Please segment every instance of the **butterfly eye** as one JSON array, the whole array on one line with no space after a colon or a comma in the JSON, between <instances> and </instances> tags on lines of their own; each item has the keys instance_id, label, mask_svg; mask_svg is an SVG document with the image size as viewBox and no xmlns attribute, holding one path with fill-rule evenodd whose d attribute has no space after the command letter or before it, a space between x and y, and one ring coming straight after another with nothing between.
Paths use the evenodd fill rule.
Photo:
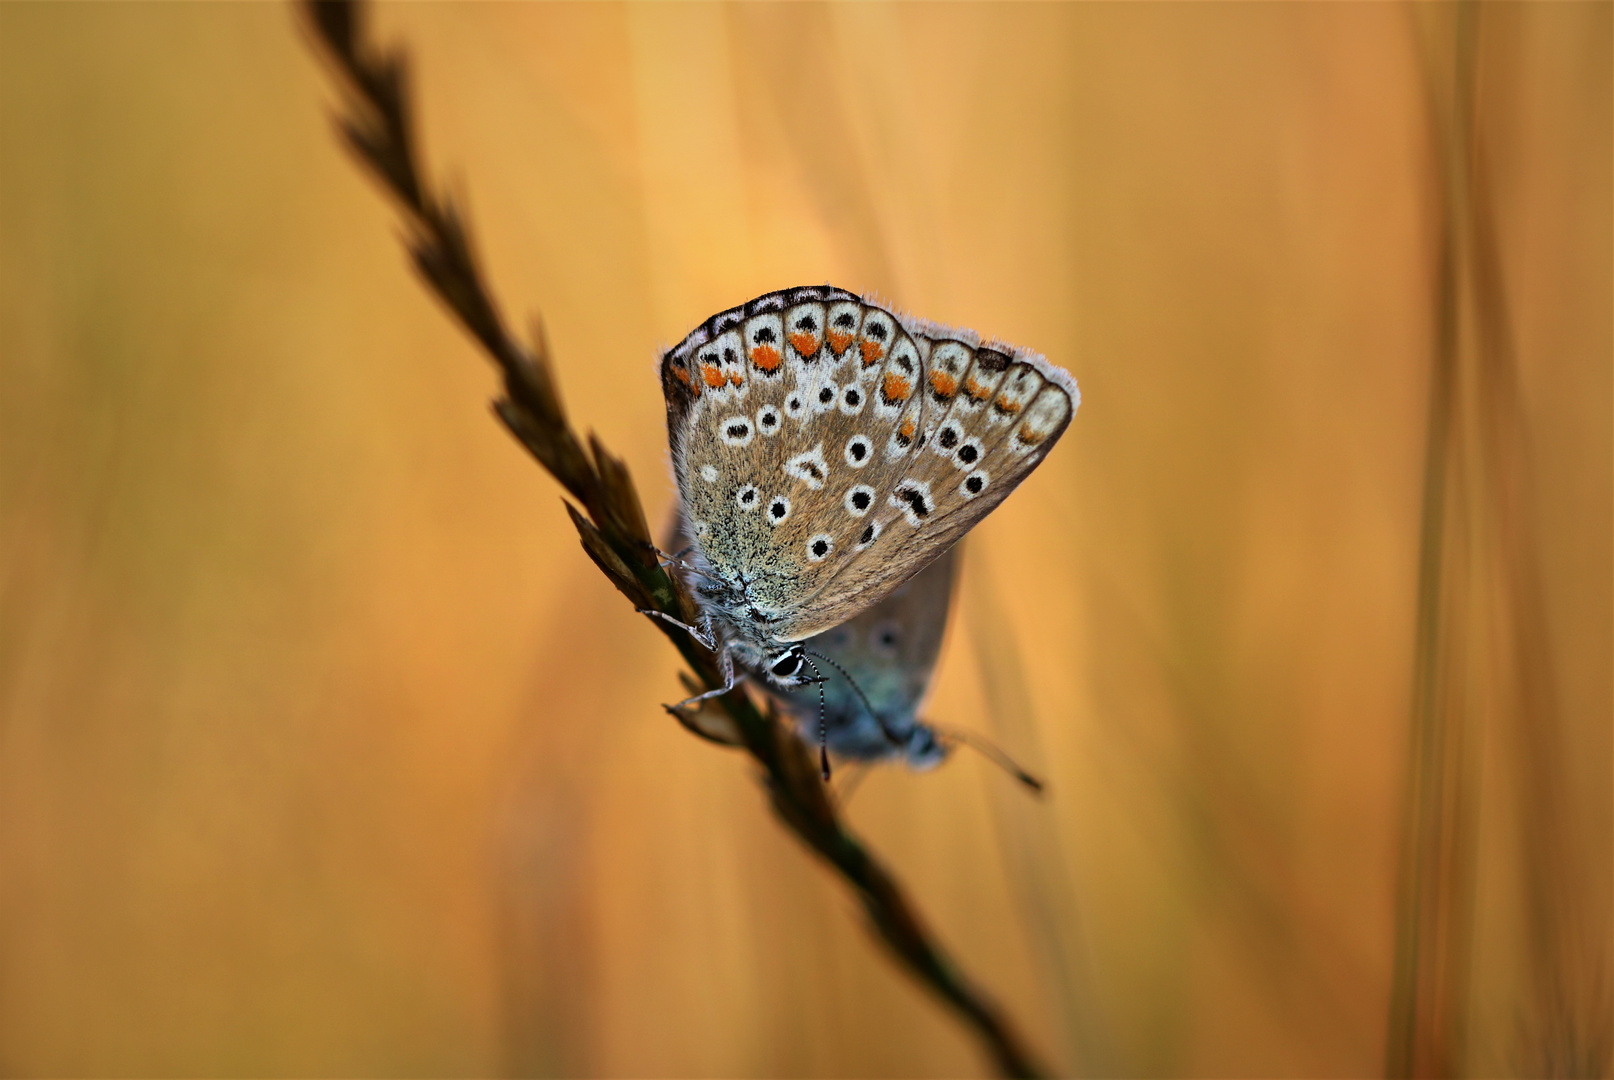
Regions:
<instances>
[{"instance_id":1,"label":"butterfly eye","mask_svg":"<svg viewBox=\"0 0 1614 1080\"><path fill-rule=\"evenodd\" d=\"M776 659L770 668L771 674L780 679L789 679L794 677L800 670L802 666L802 658L800 654L795 652L787 652Z\"/></svg>"}]
</instances>

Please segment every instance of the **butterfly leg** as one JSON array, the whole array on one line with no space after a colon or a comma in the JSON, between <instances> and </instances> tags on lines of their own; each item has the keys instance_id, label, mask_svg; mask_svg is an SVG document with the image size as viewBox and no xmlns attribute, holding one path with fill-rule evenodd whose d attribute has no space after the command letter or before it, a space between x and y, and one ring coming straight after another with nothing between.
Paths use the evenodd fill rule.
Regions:
<instances>
[{"instance_id":1,"label":"butterfly leg","mask_svg":"<svg viewBox=\"0 0 1614 1080\"><path fill-rule=\"evenodd\" d=\"M747 676L742 672L737 674L729 650L725 647L719 653L719 667L725 683L722 687L695 695L675 704L662 706L670 713L676 716L679 710L698 705L702 702L730 692Z\"/></svg>"},{"instance_id":2,"label":"butterfly leg","mask_svg":"<svg viewBox=\"0 0 1614 1080\"><path fill-rule=\"evenodd\" d=\"M663 568L674 566L687 570L692 570L696 568L684 562L682 558L695 550L695 545L689 545L674 553L663 552L659 548L655 550L659 558L659 565Z\"/></svg>"},{"instance_id":3,"label":"butterfly leg","mask_svg":"<svg viewBox=\"0 0 1614 1080\"><path fill-rule=\"evenodd\" d=\"M635 609L638 613L660 619L684 630L696 641L709 650L716 651L718 647L710 616L705 614L702 618L703 627L695 627L663 612L653 609Z\"/></svg>"}]
</instances>

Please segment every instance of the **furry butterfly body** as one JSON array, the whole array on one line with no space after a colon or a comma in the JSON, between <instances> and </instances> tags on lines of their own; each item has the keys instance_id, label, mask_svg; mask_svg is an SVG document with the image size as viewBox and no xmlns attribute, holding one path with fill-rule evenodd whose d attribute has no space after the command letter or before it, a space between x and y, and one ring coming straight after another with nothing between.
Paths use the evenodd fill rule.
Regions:
<instances>
[{"instance_id":1,"label":"furry butterfly body","mask_svg":"<svg viewBox=\"0 0 1614 1080\"><path fill-rule=\"evenodd\" d=\"M843 290L826 286L783 289L712 317L662 357L661 368L673 468L694 548L690 556L702 612L716 639L745 667L763 671L779 686L799 685L810 677L799 643L861 614L918 574L996 506L1041 462L1068 425L1080 401L1074 378L1036 353L1000 344L983 344L976 334L901 316Z\"/></svg>"}]
</instances>

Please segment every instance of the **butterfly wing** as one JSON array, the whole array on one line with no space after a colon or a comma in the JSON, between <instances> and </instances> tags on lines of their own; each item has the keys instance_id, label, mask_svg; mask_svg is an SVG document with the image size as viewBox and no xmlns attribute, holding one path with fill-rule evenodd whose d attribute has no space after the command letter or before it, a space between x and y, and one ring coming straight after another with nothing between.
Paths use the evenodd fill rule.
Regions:
<instances>
[{"instance_id":1,"label":"butterfly wing","mask_svg":"<svg viewBox=\"0 0 1614 1080\"><path fill-rule=\"evenodd\" d=\"M842 757L881 759L901 753L931 681L941 649L955 583L959 546L954 546L881 601L846 622L804 642L809 655L827 681L822 685L828 747ZM804 737L816 742L819 711L818 686L810 685L787 691L772 691L795 719Z\"/></svg>"},{"instance_id":2,"label":"butterfly wing","mask_svg":"<svg viewBox=\"0 0 1614 1080\"><path fill-rule=\"evenodd\" d=\"M894 444L876 507L868 522L878 539L853 551L812 595L799 602L790 623L774 628L779 640L798 640L846 620L924 568L1005 499L1044 458L1063 433L1079 405L1079 391L1069 374L1035 353L1002 346L982 346L919 323L912 328L924 355L919 408L911 410L917 431L913 446L898 454Z\"/></svg>"},{"instance_id":3,"label":"butterfly wing","mask_svg":"<svg viewBox=\"0 0 1614 1080\"><path fill-rule=\"evenodd\" d=\"M901 319L840 289L807 287L772 293L714 317L663 358L662 369L674 470L695 542L714 573L743 592L746 611L777 641L800 641L854 617L904 584L999 503L1049 451L1076 409L1076 387L1069 375L1030 352L981 347L973 335Z\"/></svg>"},{"instance_id":4,"label":"butterfly wing","mask_svg":"<svg viewBox=\"0 0 1614 1080\"><path fill-rule=\"evenodd\" d=\"M839 289L808 287L770 294L713 318L663 358L662 369L674 470L692 535L709 567L722 579L744 589L746 603L761 619L792 626L801 602L820 590L857 549L875 510L890 478L883 447L914 445L919 429L921 358L916 342L891 314Z\"/></svg>"}]
</instances>

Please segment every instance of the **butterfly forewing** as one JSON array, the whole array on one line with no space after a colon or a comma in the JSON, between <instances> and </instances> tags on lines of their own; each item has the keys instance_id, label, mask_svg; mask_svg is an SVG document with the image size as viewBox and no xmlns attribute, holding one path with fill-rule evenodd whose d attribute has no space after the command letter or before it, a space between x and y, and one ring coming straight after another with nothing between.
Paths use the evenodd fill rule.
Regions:
<instances>
[{"instance_id":1,"label":"butterfly forewing","mask_svg":"<svg viewBox=\"0 0 1614 1080\"><path fill-rule=\"evenodd\" d=\"M725 610L741 631L762 642L801 640L855 616L912 578L998 503L1030 472L1057 440L1078 403L1073 379L1038 355L1005 347L981 347L972 335L900 317L828 286L784 290L715 316L663 357L662 374L674 467L684 508L703 558L727 588Z\"/></svg>"},{"instance_id":2,"label":"butterfly forewing","mask_svg":"<svg viewBox=\"0 0 1614 1080\"><path fill-rule=\"evenodd\" d=\"M928 341L930 360L922 366L922 388L898 421L876 508L863 528L871 543L857 546L816 591L798 603L793 618L774 627L781 640L794 640L836 625L881 598L944 551L1003 500L1036 467L1066 427L1079 400L1073 380L1038 355L1001 347L974 347L957 340Z\"/></svg>"}]
</instances>

